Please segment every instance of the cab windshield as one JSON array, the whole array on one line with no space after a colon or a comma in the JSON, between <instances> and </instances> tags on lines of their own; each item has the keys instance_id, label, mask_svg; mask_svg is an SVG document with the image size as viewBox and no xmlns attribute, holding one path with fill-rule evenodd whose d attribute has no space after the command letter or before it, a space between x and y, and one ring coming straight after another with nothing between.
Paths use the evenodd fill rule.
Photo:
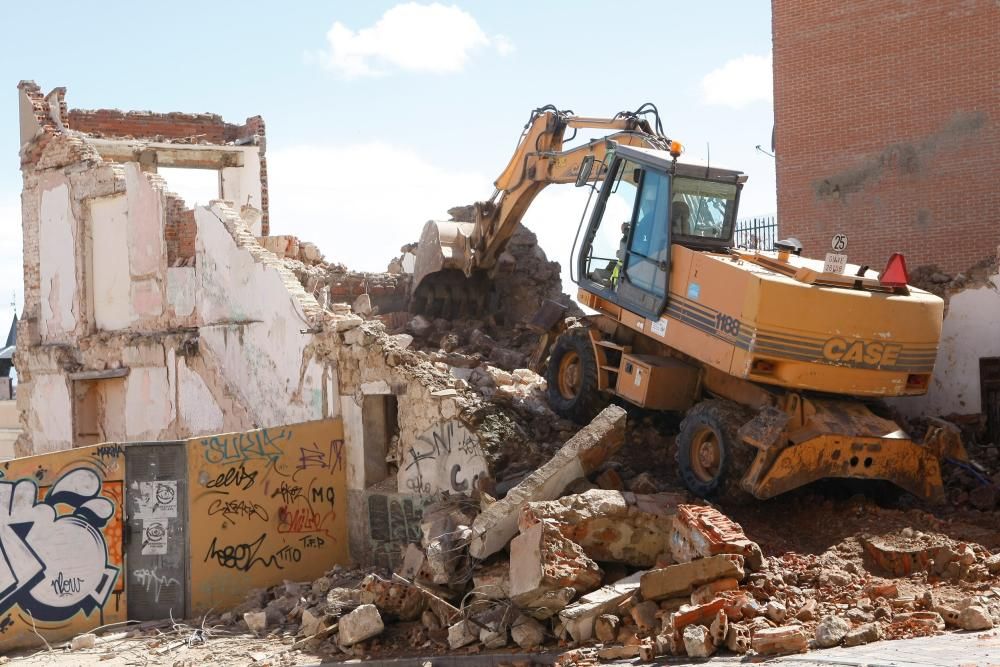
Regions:
<instances>
[{"instance_id":1,"label":"cab windshield","mask_svg":"<svg viewBox=\"0 0 1000 667\"><path fill-rule=\"evenodd\" d=\"M721 183L678 176L673 179L671 213L671 229L674 236L699 237L717 239L731 239L736 207L737 185L729 183Z\"/></svg>"}]
</instances>

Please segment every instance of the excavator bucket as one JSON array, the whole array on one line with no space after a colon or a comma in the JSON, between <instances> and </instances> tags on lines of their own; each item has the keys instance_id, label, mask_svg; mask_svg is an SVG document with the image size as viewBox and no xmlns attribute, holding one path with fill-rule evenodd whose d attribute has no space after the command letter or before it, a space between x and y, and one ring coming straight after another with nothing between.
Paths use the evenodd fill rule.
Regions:
<instances>
[{"instance_id":1,"label":"excavator bucket","mask_svg":"<svg viewBox=\"0 0 1000 667\"><path fill-rule=\"evenodd\" d=\"M465 222L431 220L425 224L416 250L410 311L423 315L451 319L462 317L482 316L490 302L491 290L485 271L472 270L473 259L469 241L474 224Z\"/></svg>"}]
</instances>

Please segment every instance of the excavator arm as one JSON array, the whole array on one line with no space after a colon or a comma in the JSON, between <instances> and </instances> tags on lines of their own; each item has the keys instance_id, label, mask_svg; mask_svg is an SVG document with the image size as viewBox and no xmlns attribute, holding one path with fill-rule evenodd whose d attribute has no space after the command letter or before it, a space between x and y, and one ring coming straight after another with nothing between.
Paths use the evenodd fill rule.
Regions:
<instances>
[{"instance_id":1,"label":"excavator arm","mask_svg":"<svg viewBox=\"0 0 1000 667\"><path fill-rule=\"evenodd\" d=\"M632 112L621 112L610 118L576 116L570 111L560 111L550 104L533 111L508 164L494 183L496 188L491 199L474 203L472 221L429 221L422 232L416 255L413 288L415 310L442 314L442 307L451 314L483 305L481 294L488 279L481 275L491 270L535 197L548 185L575 182L586 157L593 156L596 164L603 164L610 143L669 150L671 143L663 134L656 108L649 103ZM571 127L575 137L577 129L608 130L608 134L564 151L565 134ZM601 170L595 169L588 180L598 180L602 175ZM461 280L458 271L467 279L479 274L471 283ZM654 116L652 126L646 116Z\"/></svg>"}]
</instances>

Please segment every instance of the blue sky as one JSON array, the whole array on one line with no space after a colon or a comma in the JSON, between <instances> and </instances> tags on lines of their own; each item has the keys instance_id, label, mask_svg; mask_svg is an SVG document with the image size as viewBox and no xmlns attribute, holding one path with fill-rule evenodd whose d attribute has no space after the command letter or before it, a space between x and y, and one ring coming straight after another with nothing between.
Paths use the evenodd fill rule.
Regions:
<instances>
[{"instance_id":1,"label":"blue sky","mask_svg":"<svg viewBox=\"0 0 1000 667\"><path fill-rule=\"evenodd\" d=\"M18 139L16 83L31 78L45 90L65 85L70 107L218 113L231 122L260 113L267 123L272 233L288 233L317 242L327 258L359 269L382 270L401 245L416 239L425 220L443 216L448 207L488 197L532 108L549 103L587 115L606 115L650 101L659 106L667 134L687 145L687 158L704 161L709 143L712 163L749 173L741 214L772 214L775 208L773 159L754 150L757 143L769 148L773 115L770 101L770 0L641 3L625 13L606 2L463 2L449 3L337 2L198 2L144 3L107 1L99 5L55 0L42 10L23 2L5 7L0 42L0 82L8 90L0 116L0 272L0 305L21 289ZM568 244L580 215L580 191L561 185L545 190L525 219L552 258L567 264ZM178 181L175 188L190 199L200 198L196 183Z\"/></svg>"}]
</instances>

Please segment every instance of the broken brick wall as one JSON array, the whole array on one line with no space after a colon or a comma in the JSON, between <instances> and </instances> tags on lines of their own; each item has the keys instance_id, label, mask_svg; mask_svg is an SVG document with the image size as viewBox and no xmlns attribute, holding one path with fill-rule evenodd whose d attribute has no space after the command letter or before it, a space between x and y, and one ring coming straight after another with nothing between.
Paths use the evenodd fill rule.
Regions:
<instances>
[{"instance_id":1,"label":"broken brick wall","mask_svg":"<svg viewBox=\"0 0 1000 667\"><path fill-rule=\"evenodd\" d=\"M946 3L863 2L831 3L820 0L772 0L775 132L778 210L783 234L801 239L806 255L823 257L835 233L849 234L849 261L881 270L892 251L903 251L910 268L933 264L951 275L994 255L1000 238L995 212L1000 209L1000 192L995 183L1000 164L1000 91L996 81L1000 55L995 47L1000 28L1000 12L994 2Z\"/></svg>"}]
</instances>

